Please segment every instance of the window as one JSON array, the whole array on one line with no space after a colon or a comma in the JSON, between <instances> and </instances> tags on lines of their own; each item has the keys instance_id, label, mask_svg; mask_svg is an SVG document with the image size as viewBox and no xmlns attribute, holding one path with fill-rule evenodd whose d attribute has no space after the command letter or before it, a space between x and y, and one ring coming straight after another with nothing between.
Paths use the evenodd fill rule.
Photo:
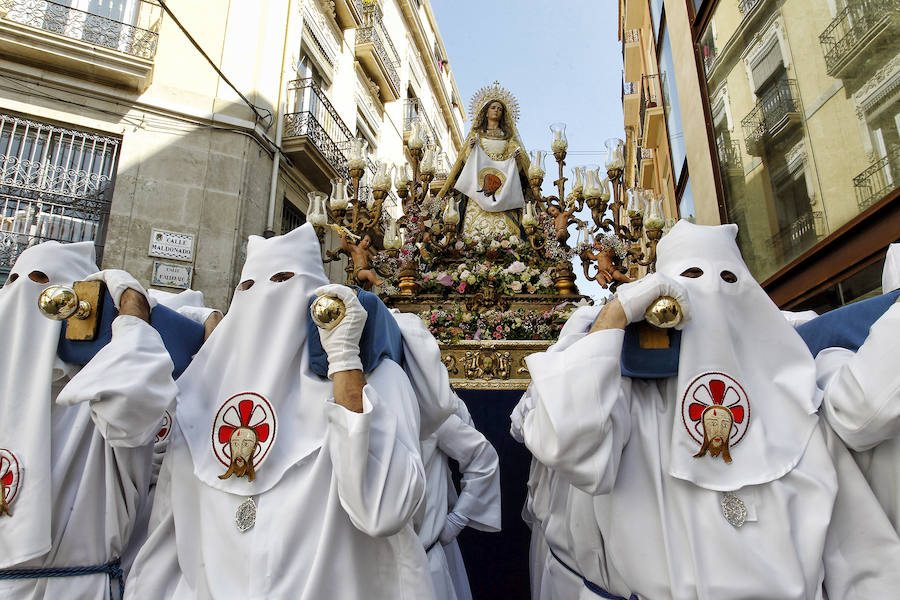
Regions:
<instances>
[{"instance_id":1,"label":"window","mask_svg":"<svg viewBox=\"0 0 900 600\"><path fill-rule=\"evenodd\" d=\"M288 200L287 196L284 196L283 200L282 223L282 234L285 234L301 226L307 221L306 216L303 212Z\"/></svg>"},{"instance_id":2,"label":"window","mask_svg":"<svg viewBox=\"0 0 900 600\"><path fill-rule=\"evenodd\" d=\"M660 84L665 111L671 156L673 177L678 177L682 173L686 160L686 149L675 77L675 68L668 31L664 27L659 54Z\"/></svg>"},{"instance_id":3,"label":"window","mask_svg":"<svg viewBox=\"0 0 900 600\"><path fill-rule=\"evenodd\" d=\"M696 222L696 215L691 186L690 177L688 176L685 182L684 186L678 206L679 218L692 222Z\"/></svg>"},{"instance_id":4,"label":"window","mask_svg":"<svg viewBox=\"0 0 900 600\"><path fill-rule=\"evenodd\" d=\"M10 267L22 251L31 245L50 239L66 242L93 241L98 245L98 262L108 219L111 196L120 143L118 139L0 113L0 229L0 267Z\"/></svg>"},{"instance_id":5,"label":"window","mask_svg":"<svg viewBox=\"0 0 900 600\"><path fill-rule=\"evenodd\" d=\"M650 0L650 8L652 27L655 36L659 34L663 7L663 0Z\"/></svg>"}]
</instances>

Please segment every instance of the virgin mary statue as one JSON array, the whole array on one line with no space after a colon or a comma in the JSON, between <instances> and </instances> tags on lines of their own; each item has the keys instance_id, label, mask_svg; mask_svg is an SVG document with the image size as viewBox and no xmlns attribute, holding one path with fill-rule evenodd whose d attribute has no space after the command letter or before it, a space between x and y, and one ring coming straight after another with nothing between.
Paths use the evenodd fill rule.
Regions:
<instances>
[{"instance_id":1,"label":"virgin mary statue","mask_svg":"<svg viewBox=\"0 0 900 600\"><path fill-rule=\"evenodd\" d=\"M461 195L462 236L465 241L474 241L480 238L502 239L520 235L519 218L526 199L525 194L531 194L527 177L529 162L526 151L519 138L515 123L518 119L518 102L512 94L495 81L492 85L483 87L473 96L469 111L473 125L450 173L438 196L446 199L456 195Z\"/></svg>"}]
</instances>

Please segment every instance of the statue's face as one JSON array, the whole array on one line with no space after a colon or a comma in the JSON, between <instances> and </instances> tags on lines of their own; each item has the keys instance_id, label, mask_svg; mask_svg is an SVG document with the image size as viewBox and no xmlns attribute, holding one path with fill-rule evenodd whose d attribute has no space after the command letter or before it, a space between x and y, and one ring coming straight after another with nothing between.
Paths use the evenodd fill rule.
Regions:
<instances>
[{"instance_id":1,"label":"statue's face","mask_svg":"<svg viewBox=\"0 0 900 600\"><path fill-rule=\"evenodd\" d=\"M555 217L559 215L559 209L556 207L551 205L548 209L547 209L550 216Z\"/></svg>"},{"instance_id":2,"label":"statue's face","mask_svg":"<svg viewBox=\"0 0 900 600\"><path fill-rule=\"evenodd\" d=\"M369 235L367 234L362 237L359 244L361 248L365 249L369 248L369 247L371 243L371 239Z\"/></svg>"},{"instance_id":3,"label":"statue's face","mask_svg":"<svg viewBox=\"0 0 900 600\"><path fill-rule=\"evenodd\" d=\"M240 427L235 430L230 439L230 445L232 457L232 461L238 465L244 465L251 461L257 442L257 434L253 429L245 427Z\"/></svg>"},{"instance_id":4,"label":"statue's face","mask_svg":"<svg viewBox=\"0 0 900 600\"><path fill-rule=\"evenodd\" d=\"M503 105L498 101L493 101L488 107L486 113L487 118L494 120L500 120L503 115Z\"/></svg>"},{"instance_id":5,"label":"statue's face","mask_svg":"<svg viewBox=\"0 0 900 600\"><path fill-rule=\"evenodd\" d=\"M703 413L703 424L706 437L709 441L711 448L716 449L720 448L726 445L729 439L730 433L732 428L733 418L731 411L725 408L719 407L710 407Z\"/></svg>"}]
</instances>

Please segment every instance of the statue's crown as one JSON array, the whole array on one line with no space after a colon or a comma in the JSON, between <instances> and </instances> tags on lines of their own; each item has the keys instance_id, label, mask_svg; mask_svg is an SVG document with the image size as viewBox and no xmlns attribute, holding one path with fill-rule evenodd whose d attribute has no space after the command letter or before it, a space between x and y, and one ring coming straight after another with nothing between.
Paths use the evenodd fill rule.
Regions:
<instances>
[{"instance_id":1,"label":"statue's crown","mask_svg":"<svg viewBox=\"0 0 900 600\"><path fill-rule=\"evenodd\" d=\"M473 96L470 102L469 111L470 120L474 121L482 108L491 101L497 100L503 103L513 122L517 122L519 117L519 105L517 99L511 92L500 85L499 81L494 81L493 83L478 90Z\"/></svg>"}]
</instances>

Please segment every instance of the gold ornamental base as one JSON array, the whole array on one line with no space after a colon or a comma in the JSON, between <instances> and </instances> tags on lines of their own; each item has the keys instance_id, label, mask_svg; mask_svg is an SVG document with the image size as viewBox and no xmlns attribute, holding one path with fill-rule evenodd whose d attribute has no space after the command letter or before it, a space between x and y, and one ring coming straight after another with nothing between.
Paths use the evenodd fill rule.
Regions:
<instances>
[{"instance_id":1,"label":"gold ornamental base","mask_svg":"<svg viewBox=\"0 0 900 600\"><path fill-rule=\"evenodd\" d=\"M549 340L497 340L493 341L475 340L464 340L455 343L441 344L442 361L448 370L451 386L456 389L477 389L524 390L531 381L525 360L528 355L546 350L553 342Z\"/></svg>"}]
</instances>

